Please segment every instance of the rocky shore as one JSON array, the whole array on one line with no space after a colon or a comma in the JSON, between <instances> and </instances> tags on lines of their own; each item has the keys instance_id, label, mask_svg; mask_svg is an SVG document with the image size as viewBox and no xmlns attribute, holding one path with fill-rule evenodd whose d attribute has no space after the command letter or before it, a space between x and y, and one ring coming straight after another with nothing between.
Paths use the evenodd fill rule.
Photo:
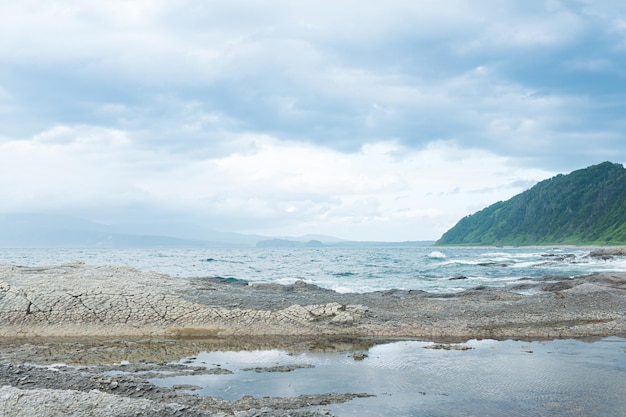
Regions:
<instances>
[{"instance_id":1,"label":"rocky shore","mask_svg":"<svg viewBox=\"0 0 626 417\"><path fill-rule=\"evenodd\" d=\"M167 363L203 349L244 349L285 347L291 349L339 349L361 352L380 338L416 338L437 341L460 341L472 338L525 339L626 335L626 274L599 274L574 278L554 277L521 280L505 288L478 287L461 293L445 294L395 290L362 294L341 294L302 282L289 285L229 283L208 277L184 279L117 266L91 267L80 262L46 267L0 266L0 409L0 415L220 415L261 416L280 415L307 416L330 415L318 406L368 395L364 393L328 394L284 399L276 398L261 399L245 397L235 403L152 386L147 380L149 373L167 368ZM123 372L112 376L113 364L129 361ZM166 369L170 372L218 372L210 369ZM50 366L56 362L72 365L66 367ZM598 253L593 256L616 256L612 253Z\"/></svg>"},{"instance_id":2,"label":"rocky shore","mask_svg":"<svg viewBox=\"0 0 626 417\"><path fill-rule=\"evenodd\" d=\"M47 267L0 266L0 338L31 337L154 336L195 337L224 336L317 336L444 338L550 338L596 336L626 334L626 274L599 274L575 278L549 277L522 280L506 288L479 287L459 293L445 294L395 290L360 294L341 294L299 281L292 285L265 284L251 285L225 282L208 277L185 279L113 266L91 267L80 262Z\"/></svg>"}]
</instances>

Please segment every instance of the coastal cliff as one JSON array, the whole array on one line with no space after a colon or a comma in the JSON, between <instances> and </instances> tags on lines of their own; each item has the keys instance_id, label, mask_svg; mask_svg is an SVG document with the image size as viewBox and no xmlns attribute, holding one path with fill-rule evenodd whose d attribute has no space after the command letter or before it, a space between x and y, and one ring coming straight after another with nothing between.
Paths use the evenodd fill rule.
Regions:
<instances>
[{"instance_id":1,"label":"coastal cliff","mask_svg":"<svg viewBox=\"0 0 626 417\"><path fill-rule=\"evenodd\" d=\"M565 174L540 182L528 190L506 201L501 201L462 219L437 241L438 245L544 245L564 244L587 245L620 245L626 243L626 170L622 165L608 162Z\"/></svg>"}]
</instances>

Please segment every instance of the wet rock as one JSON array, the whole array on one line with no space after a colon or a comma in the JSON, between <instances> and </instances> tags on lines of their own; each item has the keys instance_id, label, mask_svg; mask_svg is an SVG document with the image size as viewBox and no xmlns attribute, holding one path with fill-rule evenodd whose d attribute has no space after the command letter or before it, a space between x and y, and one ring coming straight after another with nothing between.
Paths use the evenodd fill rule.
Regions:
<instances>
[{"instance_id":1,"label":"wet rock","mask_svg":"<svg viewBox=\"0 0 626 417\"><path fill-rule=\"evenodd\" d=\"M465 276L461 276L463 275L460 276L449 278L450 281L459 280L464 280L469 279Z\"/></svg>"},{"instance_id":2,"label":"wet rock","mask_svg":"<svg viewBox=\"0 0 626 417\"><path fill-rule=\"evenodd\" d=\"M594 254L590 254L590 258L591 257L595 259L604 260L604 261L611 260L614 258L614 255L598 253Z\"/></svg>"},{"instance_id":3,"label":"wet rock","mask_svg":"<svg viewBox=\"0 0 626 417\"><path fill-rule=\"evenodd\" d=\"M432 345L428 345L423 347L427 349L444 350L453 350L464 351L473 349L472 347L464 345L452 344L434 344Z\"/></svg>"},{"instance_id":4,"label":"wet rock","mask_svg":"<svg viewBox=\"0 0 626 417\"><path fill-rule=\"evenodd\" d=\"M268 367L263 367L245 368L241 370L248 371L260 373L269 372L267 373L282 372L290 372L299 369L305 369L314 368L314 365L308 364L294 364L290 365L283 365Z\"/></svg>"},{"instance_id":5,"label":"wet rock","mask_svg":"<svg viewBox=\"0 0 626 417\"><path fill-rule=\"evenodd\" d=\"M196 385L184 384L176 384L178 385L173 385L172 389L177 391L182 390L186 390L191 391L200 390L203 388L201 387Z\"/></svg>"},{"instance_id":6,"label":"wet rock","mask_svg":"<svg viewBox=\"0 0 626 417\"><path fill-rule=\"evenodd\" d=\"M242 411L256 409L265 409L269 408L275 410L295 410L315 406L321 406L346 402L358 398L364 398L373 397L373 395L364 393L326 393L328 394L309 395L305 395L289 398L263 397L259 398L251 396L244 396L239 400L232 403L232 406L235 411Z\"/></svg>"},{"instance_id":7,"label":"wet rock","mask_svg":"<svg viewBox=\"0 0 626 417\"><path fill-rule=\"evenodd\" d=\"M272 410L271 408L264 408L259 410L255 409L244 411L235 412L234 417L274 417L278 416L283 417L332 417L332 414L327 410L316 410L308 411L291 410L287 413L277 414L276 410Z\"/></svg>"},{"instance_id":8,"label":"wet rock","mask_svg":"<svg viewBox=\"0 0 626 417\"><path fill-rule=\"evenodd\" d=\"M606 259L610 259L615 256L626 256L626 247L611 247L607 248L601 248L590 252L588 256L592 258Z\"/></svg>"},{"instance_id":9,"label":"wet rock","mask_svg":"<svg viewBox=\"0 0 626 417\"><path fill-rule=\"evenodd\" d=\"M572 280L569 280L565 281L561 281L559 282L546 284L541 287L545 291L549 291L554 292L566 290L572 288L578 284L576 281Z\"/></svg>"},{"instance_id":10,"label":"wet rock","mask_svg":"<svg viewBox=\"0 0 626 417\"><path fill-rule=\"evenodd\" d=\"M370 396L369 394L333 393L300 396L291 398L273 397L258 398L250 396L231 402L219 398L203 397L183 392L199 388L191 385L177 385L172 389L155 386L146 380L142 373L113 375L103 372L101 367L43 367L31 365L17 365L6 361L0 364L0 415L19 417L37 415L56 416L148 416L205 416L244 415L251 410L262 410L265 416L282 416L286 415L309 416L330 415L327 411L322 414L310 407L339 403ZM27 391L18 386L23 374L27 375L30 382ZM21 370L18 375L14 370Z\"/></svg>"},{"instance_id":11,"label":"wet rock","mask_svg":"<svg viewBox=\"0 0 626 417\"><path fill-rule=\"evenodd\" d=\"M542 254L541 257L547 258L551 258L557 261L560 261L573 259L577 258L575 254Z\"/></svg>"}]
</instances>

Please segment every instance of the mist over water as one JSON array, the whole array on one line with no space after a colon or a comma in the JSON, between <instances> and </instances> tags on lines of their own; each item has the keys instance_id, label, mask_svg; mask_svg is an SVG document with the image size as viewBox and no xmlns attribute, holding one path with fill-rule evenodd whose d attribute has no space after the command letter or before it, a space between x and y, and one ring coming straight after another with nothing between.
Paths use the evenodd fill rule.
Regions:
<instances>
[{"instance_id":1,"label":"mist over water","mask_svg":"<svg viewBox=\"0 0 626 417\"><path fill-rule=\"evenodd\" d=\"M341 292L363 292L392 289L419 290L434 292L455 292L481 285L490 286L502 286L519 279L547 276L577 276L600 272L626 271L626 259L599 260L587 256L593 248L530 248L469 248L449 247L349 248L323 247L311 248L164 249L0 249L0 263L34 266L80 261L93 265L126 265L146 271L154 271L178 277L212 276L232 280L289 284L301 280Z\"/></svg>"}]
</instances>

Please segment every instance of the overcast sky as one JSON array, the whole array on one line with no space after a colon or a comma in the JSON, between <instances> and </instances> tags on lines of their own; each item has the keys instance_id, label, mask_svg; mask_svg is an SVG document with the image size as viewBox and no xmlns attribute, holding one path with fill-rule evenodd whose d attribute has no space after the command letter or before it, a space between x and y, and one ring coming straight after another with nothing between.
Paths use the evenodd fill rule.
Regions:
<instances>
[{"instance_id":1,"label":"overcast sky","mask_svg":"<svg viewBox=\"0 0 626 417\"><path fill-rule=\"evenodd\" d=\"M142 225L160 234L159 223L187 222L218 230L281 236L321 233L348 239L389 241L435 239L466 215L525 190L540 180L605 161L626 163L626 3L622 0L317 0L215 1L155 0L57 1L0 0L0 213L49 212L69 214L105 223Z\"/></svg>"}]
</instances>

